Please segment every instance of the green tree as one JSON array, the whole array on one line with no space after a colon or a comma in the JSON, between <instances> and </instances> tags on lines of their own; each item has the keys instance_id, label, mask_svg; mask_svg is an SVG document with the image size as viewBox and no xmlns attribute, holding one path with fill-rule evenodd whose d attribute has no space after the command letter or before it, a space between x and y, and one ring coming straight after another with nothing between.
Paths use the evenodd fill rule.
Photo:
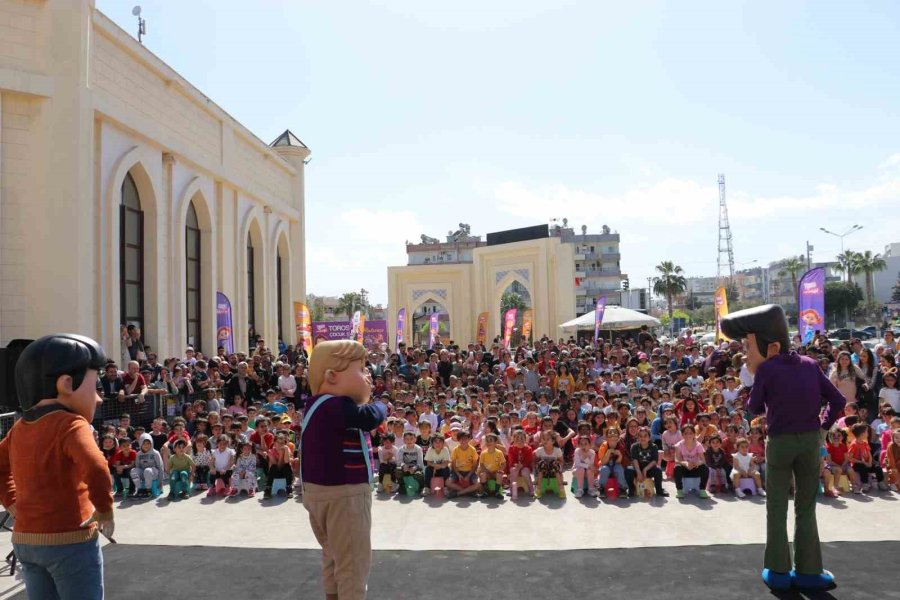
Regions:
<instances>
[{"instance_id":1,"label":"green tree","mask_svg":"<svg viewBox=\"0 0 900 600\"><path fill-rule=\"evenodd\" d=\"M687 283L682 268L676 265L671 261L664 261L655 267L656 270L659 274L655 279L653 286L654 293L660 296L665 296L667 301L669 322L672 320L674 308L673 303L674 297L684 293L687 287Z\"/></svg>"},{"instance_id":2,"label":"green tree","mask_svg":"<svg viewBox=\"0 0 900 600\"><path fill-rule=\"evenodd\" d=\"M867 250L857 254L858 264L859 269L865 276L866 306L868 310L872 310L874 303L874 273L886 269L887 265L885 261L880 254Z\"/></svg>"},{"instance_id":3,"label":"green tree","mask_svg":"<svg viewBox=\"0 0 900 600\"><path fill-rule=\"evenodd\" d=\"M782 267L778 273L779 277L790 276L795 305L799 306L799 297L798 280L797 275L806 269L807 263L801 255L796 257L791 257L782 262Z\"/></svg>"},{"instance_id":4,"label":"green tree","mask_svg":"<svg viewBox=\"0 0 900 600\"><path fill-rule=\"evenodd\" d=\"M343 313L347 314L348 318L352 318L353 314L358 310L365 310L367 307L367 302L364 294L357 292L349 292L341 295L338 301L336 309L338 313Z\"/></svg>"},{"instance_id":5,"label":"green tree","mask_svg":"<svg viewBox=\"0 0 900 600\"><path fill-rule=\"evenodd\" d=\"M323 321L325 317L325 308L324 299L311 294L307 294L307 305L309 309L311 321Z\"/></svg>"},{"instance_id":6,"label":"green tree","mask_svg":"<svg viewBox=\"0 0 900 600\"><path fill-rule=\"evenodd\" d=\"M847 283L853 284L853 275L857 274L861 271L860 264L859 253L851 250L847 250L837 255L838 269L847 274Z\"/></svg>"},{"instance_id":7,"label":"green tree","mask_svg":"<svg viewBox=\"0 0 900 600\"><path fill-rule=\"evenodd\" d=\"M518 293L511 291L505 291L501 298L501 314L505 314L507 310L514 308L521 310L528 308L526 301Z\"/></svg>"},{"instance_id":8,"label":"green tree","mask_svg":"<svg viewBox=\"0 0 900 600\"><path fill-rule=\"evenodd\" d=\"M828 282L825 287L825 302L826 312L830 312L838 316L843 317L853 313L863 299L863 295L858 285L852 283L842 282Z\"/></svg>"}]
</instances>

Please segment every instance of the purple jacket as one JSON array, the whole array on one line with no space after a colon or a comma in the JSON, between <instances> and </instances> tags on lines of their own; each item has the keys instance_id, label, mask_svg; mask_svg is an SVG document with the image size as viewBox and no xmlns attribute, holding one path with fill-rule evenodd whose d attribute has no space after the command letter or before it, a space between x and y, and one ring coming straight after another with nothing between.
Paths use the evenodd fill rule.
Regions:
<instances>
[{"instance_id":1,"label":"purple jacket","mask_svg":"<svg viewBox=\"0 0 900 600\"><path fill-rule=\"evenodd\" d=\"M369 431L378 427L387 417L387 409L381 401L358 406L351 398L344 396L335 396L323 402L313 414L301 437L301 464L303 482L327 486L370 483L364 453L368 454L372 465L371 444L368 435ZM315 396L306 403L311 408L319 396ZM361 446L360 431L364 433L366 447Z\"/></svg>"},{"instance_id":2,"label":"purple jacket","mask_svg":"<svg viewBox=\"0 0 900 600\"><path fill-rule=\"evenodd\" d=\"M756 371L748 407L752 414L766 413L769 434L800 433L830 428L841 413L846 403L845 398L824 374L817 363L810 358L791 352L787 354L780 354L764 361ZM827 404L827 408L822 418L822 407Z\"/></svg>"}]
</instances>

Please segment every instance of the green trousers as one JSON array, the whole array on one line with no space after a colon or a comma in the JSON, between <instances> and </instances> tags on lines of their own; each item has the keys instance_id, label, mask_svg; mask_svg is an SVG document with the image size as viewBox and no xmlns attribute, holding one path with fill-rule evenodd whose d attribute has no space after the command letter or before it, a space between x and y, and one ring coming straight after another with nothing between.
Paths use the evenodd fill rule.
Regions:
<instances>
[{"instance_id":1,"label":"green trousers","mask_svg":"<svg viewBox=\"0 0 900 600\"><path fill-rule=\"evenodd\" d=\"M786 573L796 568L796 573L813 575L821 573L823 569L820 543L815 512L819 485L821 432L817 430L798 434L780 434L768 436L766 448L766 479L767 539L764 562L764 567L779 573ZM794 500L795 516L794 547L794 564L791 558L791 549L788 541L787 526L788 498L793 477L795 488Z\"/></svg>"}]
</instances>

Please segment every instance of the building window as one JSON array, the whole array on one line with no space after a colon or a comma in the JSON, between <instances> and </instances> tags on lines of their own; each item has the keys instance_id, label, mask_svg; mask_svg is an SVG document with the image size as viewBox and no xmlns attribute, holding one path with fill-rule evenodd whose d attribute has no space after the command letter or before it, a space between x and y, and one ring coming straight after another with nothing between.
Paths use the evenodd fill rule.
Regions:
<instances>
[{"instance_id":1,"label":"building window","mask_svg":"<svg viewBox=\"0 0 900 600\"><path fill-rule=\"evenodd\" d=\"M202 346L201 333L201 233L194 206L192 201L188 208L185 230L186 282L186 323L187 343L197 349Z\"/></svg>"},{"instance_id":2,"label":"building window","mask_svg":"<svg viewBox=\"0 0 900 600\"><path fill-rule=\"evenodd\" d=\"M144 314L144 223L139 194L130 172L123 181L121 193L120 222L120 310L122 322L135 325L141 329L143 338Z\"/></svg>"},{"instance_id":3,"label":"building window","mask_svg":"<svg viewBox=\"0 0 900 600\"><path fill-rule=\"evenodd\" d=\"M255 286L254 263L254 248L250 239L248 237L247 254L247 299L248 321L248 329L251 330L251 344L255 347L255 341L258 334L255 328Z\"/></svg>"},{"instance_id":4,"label":"building window","mask_svg":"<svg viewBox=\"0 0 900 600\"><path fill-rule=\"evenodd\" d=\"M276 259L276 275L277 315L277 324L278 330L277 334L279 340L284 340L283 331L283 313L282 306L283 294L282 271L282 260L279 249Z\"/></svg>"}]
</instances>

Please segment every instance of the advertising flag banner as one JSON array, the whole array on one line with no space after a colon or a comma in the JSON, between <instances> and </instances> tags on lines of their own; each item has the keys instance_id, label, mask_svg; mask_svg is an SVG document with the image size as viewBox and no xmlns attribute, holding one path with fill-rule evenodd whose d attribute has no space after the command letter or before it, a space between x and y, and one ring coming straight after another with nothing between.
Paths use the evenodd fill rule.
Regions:
<instances>
[{"instance_id":1,"label":"advertising flag banner","mask_svg":"<svg viewBox=\"0 0 900 600\"><path fill-rule=\"evenodd\" d=\"M483 346L486 342L487 338L487 326L489 314L488 312L483 312L478 315L476 337L476 343Z\"/></svg>"},{"instance_id":2,"label":"advertising flag banner","mask_svg":"<svg viewBox=\"0 0 900 600\"><path fill-rule=\"evenodd\" d=\"M322 341L343 340L355 340L360 341L358 334L354 332L354 326L352 321L330 321L326 322L312 322L312 340L314 345ZM361 341L368 349L373 349L387 342L387 320L366 320L364 324L364 333Z\"/></svg>"},{"instance_id":3,"label":"advertising flag banner","mask_svg":"<svg viewBox=\"0 0 900 600\"><path fill-rule=\"evenodd\" d=\"M221 292L217 292L216 296L217 308L216 306L217 320L217 344L225 347L226 352L230 354L234 352L234 339L232 321L232 308L230 302L225 294Z\"/></svg>"},{"instance_id":4,"label":"advertising flag banner","mask_svg":"<svg viewBox=\"0 0 900 600\"><path fill-rule=\"evenodd\" d=\"M600 329L605 311L605 307L607 300L607 296L601 296L597 301L594 312L595 316L595 323L594 342L596 343L599 339L600 333Z\"/></svg>"},{"instance_id":5,"label":"advertising flag banner","mask_svg":"<svg viewBox=\"0 0 900 600\"><path fill-rule=\"evenodd\" d=\"M505 324L504 329L504 346L509 349L513 330L516 320L518 309L512 308L506 311L504 319Z\"/></svg>"},{"instance_id":6,"label":"advertising flag banner","mask_svg":"<svg viewBox=\"0 0 900 600\"><path fill-rule=\"evenodd\" d=\"M399 348L399 345L404 341L403 337L404 333L405 322L406 312L405 308L401 308L398 312L397 320L396 333L396 347Z\"/></svg>"},{"instance_id":7,"label":"advertising flag banner","mask_svg":"<svg viewBox=\"0 0 900 600\"><path fill-rule=\"evenodd\" d=\"M529 341L532 329L533 323L533 309L526 309L523 313L522 338L525 342Z\"/></svg>"},{"instance_id":8,"label":"advertising flag banner","mask_svg":"<svg viewBox=\"0 0 900 600\"><path fill-rule=\"evenodd\" d=\"M435 313L437 312L431 314L429 322L429 348L433 348L434 345L438 338L439 330L439 313Z\"/></svg>"},{"instance_id":9,"label":"advertising flag banner","mask_svg":"<svg viewBox=\"0 0 900 600\"><path fill-rule=\"evenodd\" d=\"M312 339L311 316L310 312L306 304L299 302L294 302L294 309L295 323L297 343L302 345L308 356L312 349Z\"/></svg>"},{"instance_id":10,"label":"advertising flag banner","mask_svg":"<svg viewBox=\"0 0 900 600\"><path fill-rule=\"evenodd\" d=\"M731 340L722 333L720 324L721 318L729 314L726 290L725 286L720 286L716 291L714 295L714 306L716 326L716 343Z\"/></svg>"},{"instance_id":11,"label":"advertising flag banner","mask_svg":"<svg viewBox=\"0 0 900 600\"><path fill-rule=\"evenodd\" d=\"M357 328L357 332L356 341L364 344L366 329L366 318L365 314L361 314L358 321Z\"/></svg>"},{"instance_id":12,"label":"advertising flag banner","mask_svg":"<svg viewBox=\"0 0 900 600\"><path fill-rule=\"evenodd\" d=\"M818 267L808 271L803 275L798 284L798 333L803 344L810 343L816 330L825 330L825 304L824 296L825 280L825 268Z\"/></svg>"}]
</instances>

